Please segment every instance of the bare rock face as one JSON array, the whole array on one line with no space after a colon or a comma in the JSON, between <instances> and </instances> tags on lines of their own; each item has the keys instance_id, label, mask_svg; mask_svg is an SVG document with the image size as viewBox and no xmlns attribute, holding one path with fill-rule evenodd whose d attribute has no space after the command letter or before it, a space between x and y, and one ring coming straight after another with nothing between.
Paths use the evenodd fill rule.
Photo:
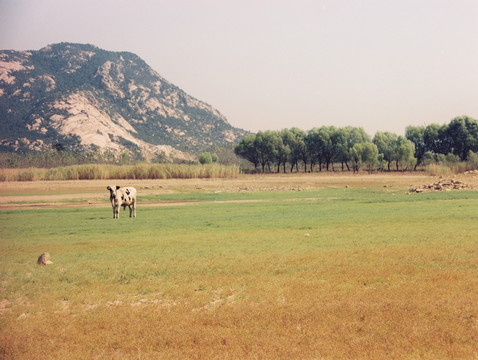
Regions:
<instances>
[{"instance_id":1,"label":"bare rock face","mask_svg":"<svg viewBox=\"0 0 478 360\"><path fill-rule=\"evenodd\" d=\"M47 265L52 264L54 263L50 261L50 254L47 252L45 252L40 255L37 261L37 264L40 265Z\"/></svg>"}]
</instances>

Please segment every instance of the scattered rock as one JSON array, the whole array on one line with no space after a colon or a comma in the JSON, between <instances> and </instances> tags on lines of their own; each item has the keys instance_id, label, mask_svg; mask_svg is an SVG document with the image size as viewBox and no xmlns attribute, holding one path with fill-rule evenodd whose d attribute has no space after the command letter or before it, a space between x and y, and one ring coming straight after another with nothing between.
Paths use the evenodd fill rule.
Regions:
<instances>
[{"instance_id":1,"label":"scattered rock","mask_svg":"<svg viewBox=\"0 0 478 360\"><path fill-rule=\"evenodd\" d=\"M38 265L46 265L53 264L52 260L51 262L50 260L50 256L48 252L44 252L46 253L41 254L38 259L37 262Z\"/></svg>"},{"instance_id":2,"label":"scattered rock","mask_svg":"<svg viewBox=\"0 0 478 360\"><path fill-rule=\"evenodd\" d=\"M461 181L453 179L445 179L441 177L439 181L431 184L417 187L411 187L409 191L411 193L419 193L435 191L447 191L467 189L472 189L472 186L468 185Z\"/></svg>"}]
</instances>

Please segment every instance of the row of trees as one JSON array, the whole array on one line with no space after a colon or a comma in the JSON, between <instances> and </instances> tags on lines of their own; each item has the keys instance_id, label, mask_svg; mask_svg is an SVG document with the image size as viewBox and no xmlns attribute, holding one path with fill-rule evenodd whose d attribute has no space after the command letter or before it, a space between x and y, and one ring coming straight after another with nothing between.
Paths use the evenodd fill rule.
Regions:
<instances>
[{"instance_id":1,"label":"row of trees","mask_svg":"<svg viewBox=\"0 0 478 360\"><path fill-rule=\"evenodd\" d=\"M419 165L436 161L441 157L446 156L459 160L465 160L471 154L478 152L478 122L468 117L457 117L448 124L442 125L433 124L426 126L407 126L405 137L388 132L377 132L372 139L362 128L353 127L337 128L333 126L323 126L319 128L314 128L306 132L297 128L286 129L279 131L262 131L247 136L235 147L235 154L251 162L256 169L260 167L264 171L272 171L270 167L275 167L277 172L299 170L299 164L303 165L304 171L310 171L335 170L335 166L340 166L343 172L345 169L356 171L362 168L368 171L381 170L398 170L415 169Z\"/></svg>"},{"instance_id":2,"label":"row of trees","mask_svg":"<svg viewBox=\"0 0 478 360\"><path fill-rule=\"evenodd\" d=\"M427 126L409 126L406 130L406 137L415 144L415 155L418 164L430 160L430 156L445 155L451 157L453 156L462 161L466 161L471 154L478 152L478 121L466 116L454 118L449 124L440 125L436 124L432 124Z\"/></svg>"}]
</instances>

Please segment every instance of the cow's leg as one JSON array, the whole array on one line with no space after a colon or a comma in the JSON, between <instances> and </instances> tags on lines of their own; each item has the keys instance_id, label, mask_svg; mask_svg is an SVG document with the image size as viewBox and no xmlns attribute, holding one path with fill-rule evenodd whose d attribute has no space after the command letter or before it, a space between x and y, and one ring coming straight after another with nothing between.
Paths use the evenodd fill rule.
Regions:
<instances>
[{"instance_id":1,"label":"cow's leg","mask_svg":"<svg viewBox=\"0 0 478 360\"><path fill-rule=\"evenodd\" d=\"M118 205L116 208L115 206L115 211L116 219L119 219L120 208Z\"/></svg>"},{"instance_id":2,"label":"cow's leg","mask_svg":"<svg viewBox=\"0 0 478 360\"><path fill-rule=\"evenodd\" d=\"M133 217L136 218L136 201L134 200L132 205L133 207Z\"/></svg>"}]
</instances>

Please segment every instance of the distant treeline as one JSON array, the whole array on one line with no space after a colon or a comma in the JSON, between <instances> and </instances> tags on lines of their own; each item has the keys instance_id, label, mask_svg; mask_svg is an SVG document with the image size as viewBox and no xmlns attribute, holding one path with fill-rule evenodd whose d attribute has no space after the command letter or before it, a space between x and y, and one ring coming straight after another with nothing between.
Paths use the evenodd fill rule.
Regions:
<instances>
[{"instance_id":1,"label":"distant treeline","mask_svg":"<svg viewBox=\"0 0 478 360\"><path fill-rule=\"evenodd\" d=\"M235 154L251 162L256 170L283 172L299 171L299 166L305 171L336 170L337 166L343 171L358 171L362 169L369 171L416 170L418 166L445 165L467 162L466 169L478 167L478 122L470 117L464 116L455 118L448 124L443 125L433 124L426 126L407 126L405 137L388 132L377 132L372 139L362 128L352 127L337 128L333 126L324 126L306 131L294 128L277 131L263 131L246 136L235 148Z\"/></svg>"},{"instance_id":2,"label":"distant treeline","mask_svg":"<svg viewBox=\"0 0 478 360\"><path fill-rule=\"evenodd\" d=\"M76 165L94 164L117 165L133 165L147 162L140 154L126 151L115 152L111 150L72 151L66 150L60 146L55 146L52 150L17 152L0 152L0 168L44 168L46 169ZM204 164L211 162L226 165L247 167L247 162L234 154L234 145L228 146L214 146L207 150L211 151L199 154L198 161L190 160L176 159L166 155L165 153L159 153L149 162L159 164L194 165L199 163ZM207 159L202 159L205 155ZM208 154L210 159L207 158Z\"/></svg>"},{"instance_id":3,"label":"distant treeline","mask_svg":"<svg viewBox=\"0 0 478 360\"><path fill-rule=\"evenodd\" d=\"M61 144L57 144L53 149L40 151L16 152L4 152L0 153L0 168L51 168L60 167L83 164L108 164L121 165L134 164L145 159L136 157L126 151L118 152L114 152L108 149L104 151L99 150L95 151L75 151L65 150ZM166 156L158 156L157 162L166 162Z\"/></svg>"}]
</instances>

